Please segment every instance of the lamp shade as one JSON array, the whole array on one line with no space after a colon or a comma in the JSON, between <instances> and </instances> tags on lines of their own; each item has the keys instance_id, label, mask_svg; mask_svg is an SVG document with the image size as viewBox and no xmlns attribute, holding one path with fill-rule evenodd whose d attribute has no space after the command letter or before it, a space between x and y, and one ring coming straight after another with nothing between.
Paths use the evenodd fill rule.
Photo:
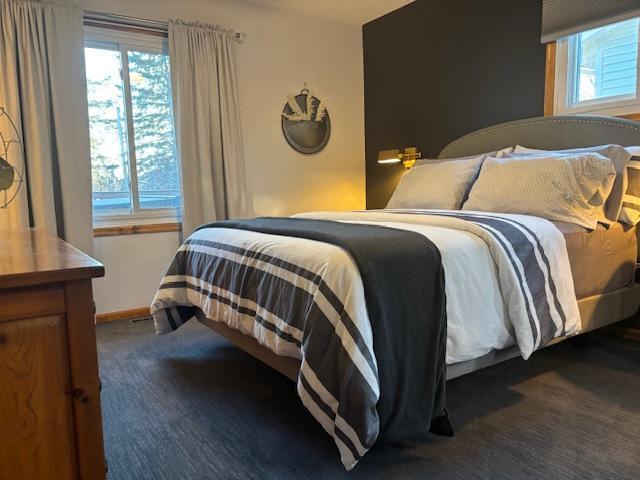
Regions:
<instances>
[{"instance_id":1,"label":"lamp shade","mask_svg":"<svg viewBox=\"0 0 640 480\"><path fill-rule=\"evenodd\" d=\"M392 164L401 162L400 153L399 149L393 149L391 150L380 151L378 155L378 163L383 164Z\"/></svg>"}]
</instances>

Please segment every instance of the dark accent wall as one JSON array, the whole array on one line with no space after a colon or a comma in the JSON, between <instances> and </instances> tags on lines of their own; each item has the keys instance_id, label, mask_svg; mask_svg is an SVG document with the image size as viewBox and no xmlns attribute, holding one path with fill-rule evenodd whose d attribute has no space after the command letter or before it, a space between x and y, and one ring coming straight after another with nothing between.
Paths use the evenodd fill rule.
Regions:
<instances>
[{"instance_id":1,"label":"dark accent wall","mask_svg":"<svg viewBox=\"0 0 640 480\"><path fill-rule=\"evenodd\" d=\"M413 3L364 25L363 31L365 96L366 174L367 208L381 208L386 204L402 172L400 165L377 165L377 151L416 145L426 158L435 157L446 144L469 132L501 122L542 115L544 95L545 47L540 42L541 0L418 0Z\"/></svg>"}]
</instances>

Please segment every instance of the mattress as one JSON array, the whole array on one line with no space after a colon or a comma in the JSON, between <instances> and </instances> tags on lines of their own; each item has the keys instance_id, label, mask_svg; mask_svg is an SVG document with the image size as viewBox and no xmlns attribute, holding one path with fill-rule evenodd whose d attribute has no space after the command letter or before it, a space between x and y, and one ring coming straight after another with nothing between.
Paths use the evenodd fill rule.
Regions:
<instances>
[{"instance_id":1,"label":"mattress","mask_svg":"<svg viewBox=\"0 0 640 480\"><path fill-rule=\"evenodd\" d=\"M561 222L554 222L565 237L577 298L580 299L626 287L633 281L635 266L638 257L636 228L617 223L608 228L601 225L595 230L589 231L577 225Z\"/></svg>"}]
</instances>

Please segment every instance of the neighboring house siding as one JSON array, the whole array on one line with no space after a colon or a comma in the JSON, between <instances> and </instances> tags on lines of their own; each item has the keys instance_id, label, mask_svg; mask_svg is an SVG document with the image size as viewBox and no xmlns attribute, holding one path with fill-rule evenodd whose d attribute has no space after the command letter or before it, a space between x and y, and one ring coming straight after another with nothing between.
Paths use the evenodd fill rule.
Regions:
<instances>
[{"instance_id":1,"label":"neighboring house siding","mask_svg":"<svg viewBox=\"0 0 640 480\"><path fill-rule=\"evenodd\" d=\"M590 37L581 39L582 43L581 76L581 92L580 96L582 99L607 97L635 93L637 72L638 34L638 21L630 22L625 22L602 30Z\"/></svg>"}]
</instances>

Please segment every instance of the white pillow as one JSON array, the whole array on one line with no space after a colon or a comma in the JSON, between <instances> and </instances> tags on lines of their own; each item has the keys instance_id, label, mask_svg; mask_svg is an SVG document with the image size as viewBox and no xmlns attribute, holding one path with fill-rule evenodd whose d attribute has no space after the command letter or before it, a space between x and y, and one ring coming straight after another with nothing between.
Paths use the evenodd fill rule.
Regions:
<instances>
[{"instance_id":1,"label":"white pillow","mask_svg":"<svg viewBox=\"0 0 640 480\"><path fill-rule=\"evenodd\" d=\"M419 209L439 209L458 210L462 205L471 185L478 175L484 156L479 156L475 158L462 159L428 160L422 161L404 174L386 207L390 209L412 208Z\"/></svg>"},{"instance_id":2,"label":"white pillow","mask_svg":"<svg viewBox=\"0 0 640 480\"><path fill-rule=\"evenodd\" d=\"M627 168L628 174L628 188L623 198L623 202L620 217L620 221L631 225L636 225L640 223L640 159L636 160L637 157L633 157Z\"/></svg>"},{"instance_id":3,"label":"white pillow","mask_svg":"<svg viewBox=\"0 0 640 480\"><path fill-rule=\"evenodd\" d=\"M624 147L627 152L633 157L640 157L640 146L639 146L635 145L637 146L628 146Z\"/></svg>"},{"instance_id":4,"label":"white pillow","mask_svg":"<svg viewBox=\"0 0 640 480\"><path fill-rule=\"evenodd\" d=\"M616 173L612 160L597 153L583 153L570 155L552 155L546 154L507 158L499 158L489 157L485 159L480 173L469 194L469 199L464 203L463 210L471 210L534 215L551 220L573 223L591 229L595 229L603 206L611 191Z\"/></svg>"},{"instance_id":5,"label":"white pillow","mask_svg":"<svg viewBox=\"0 0 640 480\"><path fill-rule=\"evenodd\" d=\"M620 221L632 225L637 225L640 221L640 146L627 146L626 149L632 157L627 167L628 179L628 187L625 195L623 198L623 204L620 216ZM639 253L640 251L640 243L639 245Z\"/></svg>"}]
</instances>

